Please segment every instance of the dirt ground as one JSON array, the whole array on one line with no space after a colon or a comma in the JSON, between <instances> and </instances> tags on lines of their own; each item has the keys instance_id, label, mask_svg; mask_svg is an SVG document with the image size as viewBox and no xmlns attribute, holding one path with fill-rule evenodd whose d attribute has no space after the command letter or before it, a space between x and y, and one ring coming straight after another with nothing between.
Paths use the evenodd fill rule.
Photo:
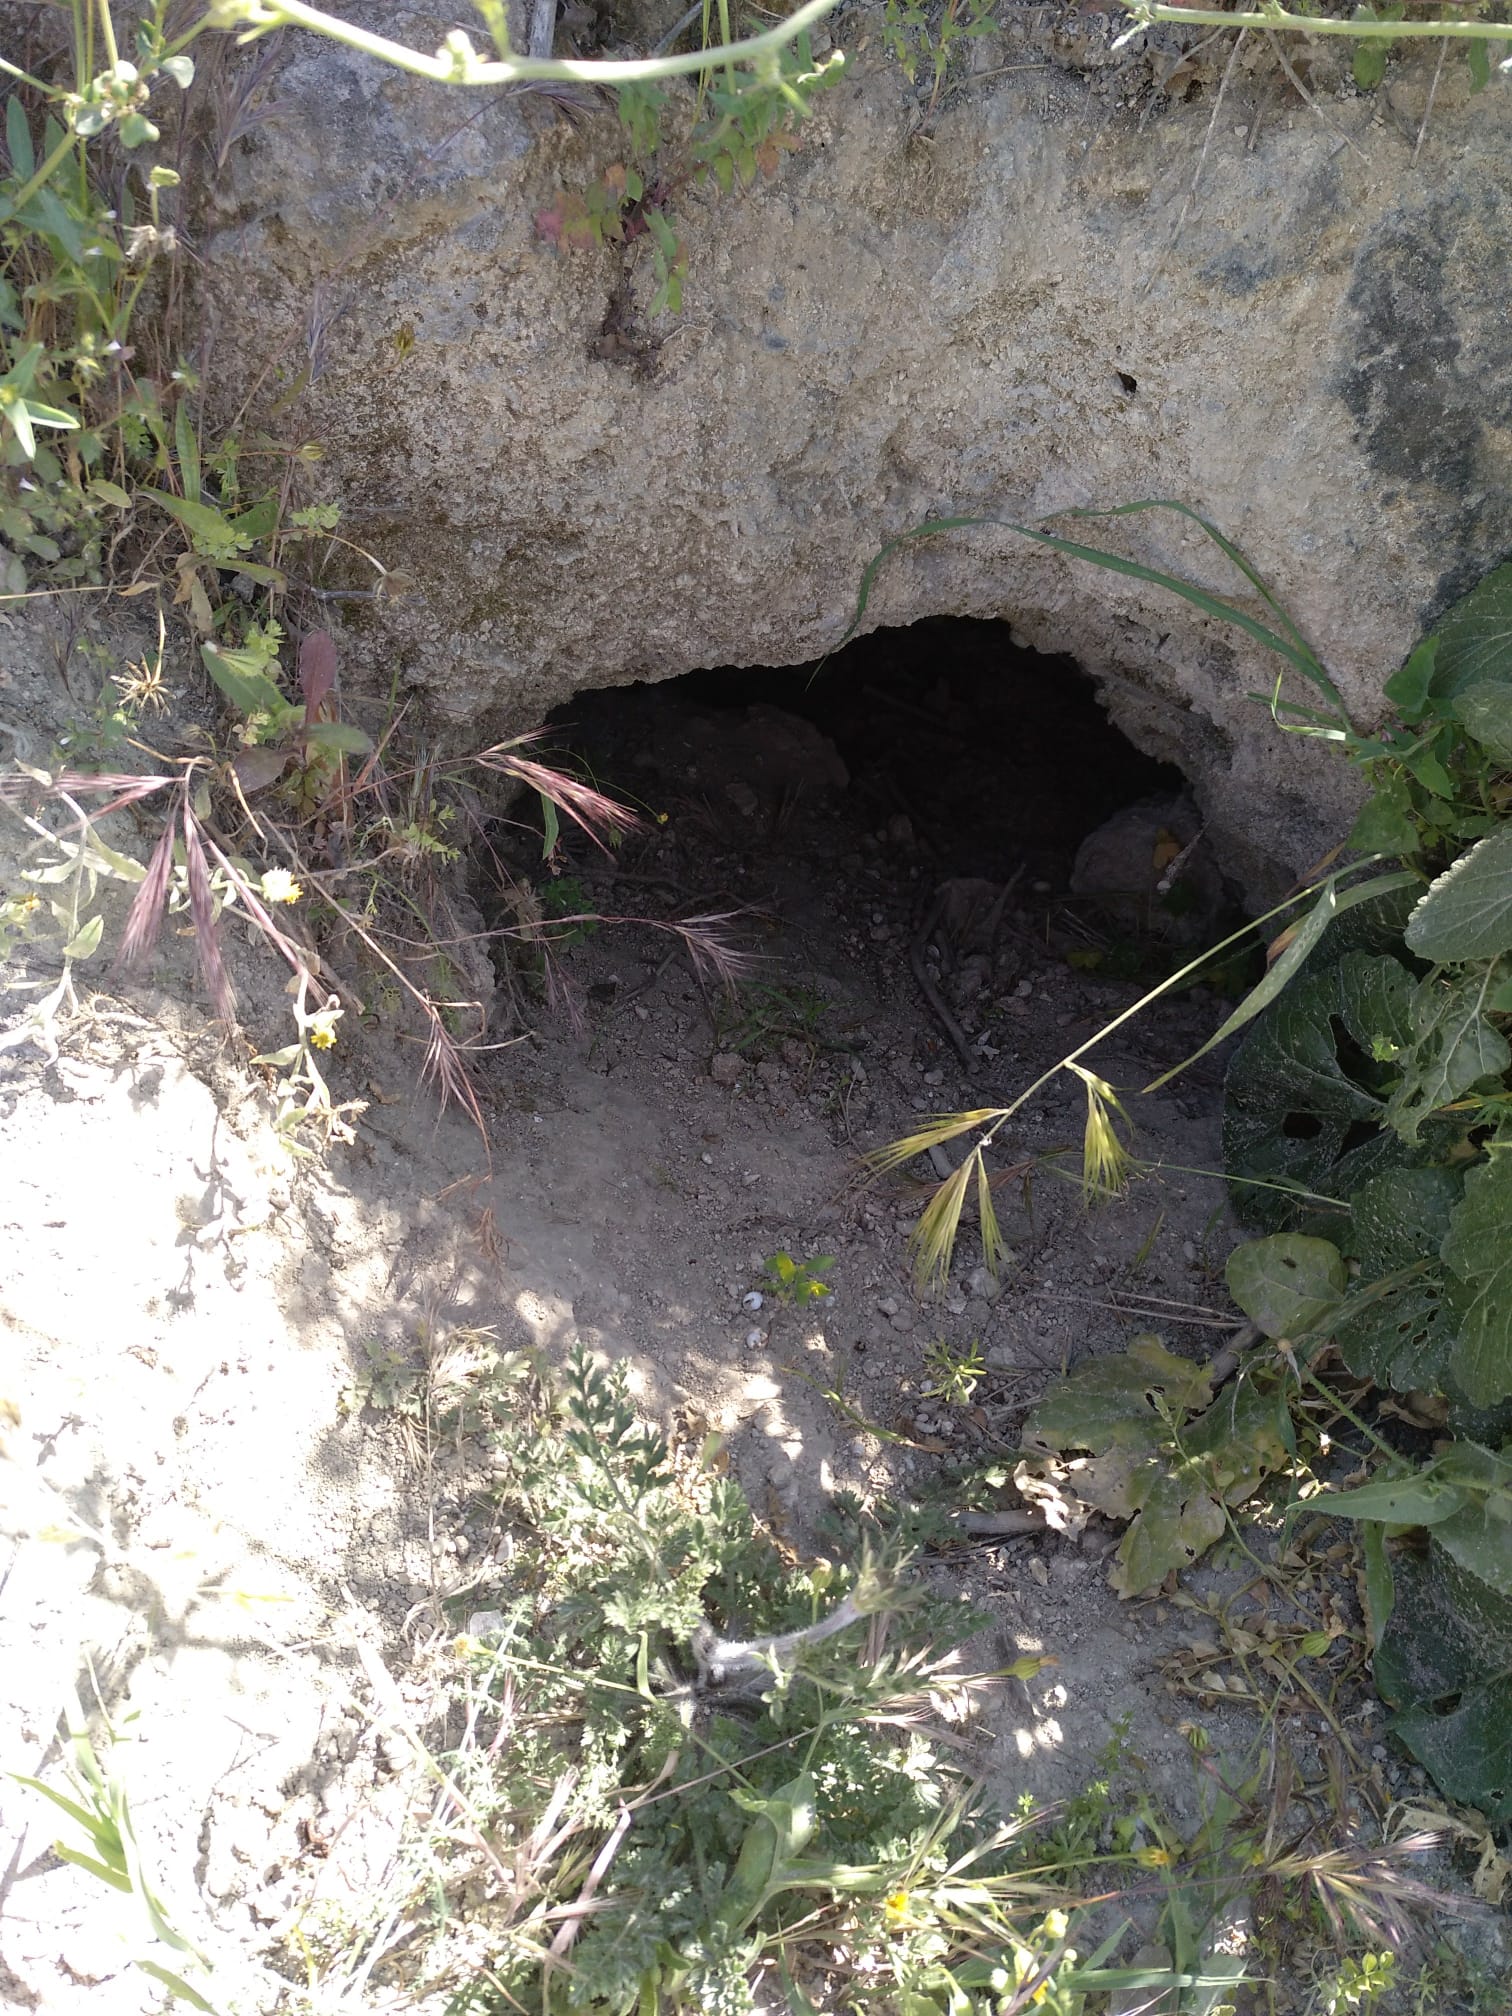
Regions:
<instances>
[{"instance_id":1,"label":"dirt ground","mask_svg":"<svg viewBox=\"0 0 1512 2016\"><path fill-rule=\"evenodd\" d=\"M1083 1095L1063 1078L1012 1122L1000 1160L1033 1172L998 1192L1012 1262L994 1283L969 1230L943 1297L916 1294L907 1251L920 1180L858 1186L856 1160L934 1112L1001 1103L1136 998L1136 981L1110 976L1142 950L1106 908L1068 893L1077 844L1111 814L1176 782L1119 743L1072 667L1005 651L1000 630L932 625L854 651L818 683L758 674L585 696L550 736L647 816L615 855L570 842L556 908L634 920L579 931L557 950L555 1013L529 971L504 965L478 1088L488 1138L417 1083L419 1050L395 1030L348 1026L331 1062L335 1090L367 1101L354 1144L294 1163L272 1133L266 1087L198 1004L182 944L149 980L90 998L52 1058L24 1043L0 1052L0 1395L19 1412L0 1471L0 1767L57 1778L59 1712L95 1684L125 1740L118 1751L146 1861L181 1927L214 1953L227 1999L247 2009L298 2005L298 1928L384 1882L417 1787L402 1724L427 1725L426 1649L489 1599L493 1522L485 1450L425 1453L398 1412L359 1403L374 1376L467 1324L556 1355L576 1339L632 1366L648 1412L721 1431L757 1511L797 1548L819 1548L833 1494L922 1495L1014 1448L1025 1412L1059 1372L1151 1328L1188 1356L1208 1355L1236 1321L1221 1282L1234 1231L1216 1178L1221 1064L1209 1060L1158 1096L1129 1101L1149 1171L1121 1202L1088 1213L1076 1187ZM1184 1723L1209 1730L1216 1756L1241 1761L1262 1735L1251 1705L1181 1683L1192 1620L1167 1601L1120 1603L1104 1579L1109 1530L1074 1541L1043 1534L961 1545L928 1567L990 1620L969 1649L983 1667L1042 1652L1058 1663L991 1694L979 1764L1002 1803L1074 1796L1116 1736L1164 1806L1194 1824L1202 1781ZM138 2011L161 1998L129 1965L128 1903L50 1853L54 1819L35 1795L0 1778L0 1998L22 2008ZM1113 1084L1133 1091L1196 1047L1214 1024L1205 989L1122 1031L1092 1061ZM756 965L736 1002L693 969L658 923L720 912ZM11 634L0 714L52 733L71 705ZM254 1048L287 1041L279 973L245 944L232 957ZM772 1298L766 1260L829 1256L831 1297L805 1311ZM1380 1804L1422 1786L1405 1758L1370 1740L1368 1697L1356 1705ZM979 1350L985 1369L965 1405L928 1395L942 1362ZM497 929L503 901L480 856L469 896ZM523 870L541 842L497 829L497 852ZM919 984L918 964L963 1038L969 1065Z\"/></svg>"}]
</instances>

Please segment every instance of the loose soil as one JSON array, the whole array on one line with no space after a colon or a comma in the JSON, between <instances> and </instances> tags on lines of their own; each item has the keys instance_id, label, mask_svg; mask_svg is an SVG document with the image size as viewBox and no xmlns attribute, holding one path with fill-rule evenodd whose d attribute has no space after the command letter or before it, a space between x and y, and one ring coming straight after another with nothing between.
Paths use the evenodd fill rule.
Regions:
<instances>
[{"instance_id":1,"label":"loose soil","mask_svg":"<svg viewBox=\"0 0 1512 2016\"><path fill-rule=\"evenodd\" d=\"M0 1053L3 1397L20 1415L5 1437L0 1764L56 1777L59 1710L95 1689L128 1742L121 1755L149 1868L246 2008L274 2006L269 1961L298 1988L301 1940L387 1880L418 1785L405 1723L431 1740L432 1650L488 1601L497 1530L484 1448L435 1446L385 1398L384 1371L421 1362L465 1326L557 1358L576 1339L631 1368L649 1414L720 1434L758 1513L796 1550L824 1550L832 1498L938 1495L966 1470L1013 1458L1025 1413L1059 1373L1150 1328L1190 1357L1210 1355L1235 1323L1221 1271L1235 1234L1216 1178L1221 1064L1207 1059L1156 1097L1129 1099L1147 1172L1121 1201L1088 1211L1077 1189L1083 1094L1061 1077L1000 1136L998 1207L1013 1257L994 1283L968 1223L946 1292L916 1293L906 1242L927 1194L921 1162L903 1180L858 1184L857 1159L938 1112L1002 1103L1136 999L1140 982L1111 976L1173 955L1069 887L1078 842L1122 806L1180 785L1119 743L1072 666L1005 650L1001 628L932 624L859 647L822 677L740 675L584 696L548 737L646 812L643 827L612 855L568 839L554 907L622 921L564 929L546 977L495 944L494 1042L477 1075L486 1138L417 1083L420 1050L401 1029L349 1019L331 1065L336 1092L368 1101L353 1144L293 1163L272 1134L263 1076L205 1020L181 941L149 984L92 997L50 1057L25 1044ZM1191 1726L1234 1768L1262 1742L1262 1722L1188 1613L1168 1600L1120 1603L1104 1577L1115 1533L1095 1523L1078 1542L1045 1533L959 1545L926 1569L985 1618L968 1652L985 1669L1044 1653L1056 1664L988 1688L972 1761L1002 1804L1073 1797L1115 1739L1161 1805L1192 1826L1203 1786ZM34 1795L0 1779L0 1997L23 2008L138 2011L161 1998L128 1964L128 1904L52 1854L53 1818ZM1133 1092L1201 1044L1219 1008L1201 989L1122 1029L1092 1060L1112 1084ZM541 841L491 820L467 896L495 931L511 923L497 864L540 873ZM734 998L684 956L669 921L716 913L754 964ZM1423 1782L1370 1733L1371 1699L1342 1702L1357 1734L1361 1818ZM239 940L231 955L255 1049L288 1041L280 973ZM52 733L73 705L31 661L0 689L6 712ZM766 1260L831 1256L828 1299L802 1310L773 1298ZM1322 1775L1329 1744L1317 1721L1294 1716L1277 1735ZM944 1357L985 1366L959 1405L930 1394ZM1221 1560L1198 1590L1236 1596L1245 1571ZM970 1066L919 986L917 963L965 1040ZM1331 1601L1354 1602L1346 1564Z\"/></svg>"}]
</instances>

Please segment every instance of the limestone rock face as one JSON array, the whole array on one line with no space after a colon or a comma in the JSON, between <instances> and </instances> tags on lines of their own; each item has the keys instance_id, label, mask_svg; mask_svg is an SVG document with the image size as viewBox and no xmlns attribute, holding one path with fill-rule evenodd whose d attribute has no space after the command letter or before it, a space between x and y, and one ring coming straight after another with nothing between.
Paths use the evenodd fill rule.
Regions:
<instances>
[{"instance_id":1,"label":"limestone rock face","mask_svg":"<svg viewBox=\"0 0 1512 2016\"><path fill-rule=\"evenodd\" d=\"M401 576L399 599L345 604L346 660L385 688L396 664L458 743L531 726L572 691L724 664L799 664L832 647L850 623L862 569L885 541L932 515L983 513L1014 520L1156 496L1188 501L1242 545L1328 662L1362 724L1423 623L1512 545L1512 329L1505 303L1512 200L1503 81L1471 97L1458 58L1444 69L1418 158L1413 156L1437 51L1394 58L1381 93L1357 97L1339 52L1291 50L1311 102L1253 40L1223 79L1229 44L1185 66L1172 42L1114 52L1105 15L1068 25L1035 8L973 52L980 75L946 94L932 119L880 43L880 8L856 7L835 26L850 61L774 178L744 193L685 192L677 213L689 260L682 313L651 318L648 246L557 251L536 218L624 154L612 111L565 112L541 94L483 98L424 84L304 35L285 42L265 122L235 144L200 238L218 384L256 397L279 436L319 438L347 532ZM1020 641L1080 659L1131 738L1186 770L1219 858L1258 895L1338 839L1353 782L1318 743L1277 732L1263 704L1280 662L1150 584L1090 568L1003 530L976 530L906 544L880 570L865 627L948 613L1003 618ZM1180 518L1151 512L1113 524L1060 527L1227 591L1239 578ZM451 22L405 16L404 33L428 51Z\"/></svg>"}]
</instances>

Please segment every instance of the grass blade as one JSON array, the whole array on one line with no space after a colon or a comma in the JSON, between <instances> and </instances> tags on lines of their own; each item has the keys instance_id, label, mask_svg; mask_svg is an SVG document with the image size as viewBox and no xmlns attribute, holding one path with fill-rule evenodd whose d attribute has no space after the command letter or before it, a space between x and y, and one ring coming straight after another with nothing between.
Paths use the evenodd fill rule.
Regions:
<instances>
[{"instance_id":1,"label":"grass blade","mask_svg":"<svg viewBox=\"0 0 1512 2016\"><path fill-rule=\"evenodd\" d=\"M1219 546L1252 585L1283 628L1280 634L1243 609L1194 583L1137 561L1051 533L1039 527L992 516L961 516L927 520L887 541L864 569L852 622L825 660L839 650L856 634L865 614L878 571L894 550L915 540L954 530L985 528L1007 530L1071 557L1156 586L1176 595L1213 619L1238 627L1263 648L1285 659L1337 709L1337 725L1348 729L1349 721L1336 686L1299 630L1241 552L1189 507L1161 500L1144 500L1104 511L1085 509L1056 516L1117 516L1149 509L1171 509L1195 521Z\"/></svg>"},{"instance_id":2,"label":"grass blade","mask_svg":"<svg viewBox=\"0 0 1512 2016\"><path fill-rule=\"evenodd\" d=\"M1335 876L1328 879L1317 903L1299 923L1289 928L1291 935L1284 951L1273 963L1266 974L1199 1049L1143 1088L1144 1095L1154 1093L1255 1018L1288 984L1327 931L1334 918L1363 901L1411 885L1421 885L1423 877L1405 869L1377 876L1338 895Z\"/></svg>"},{"instance_id":3,"label":"grass blade","mask_svg":"<svg viewBox=\"0 0 1512 2016\"><path fill-rule=\"evenodd\" d=\"M138 887L122 935L115 962L116 971L129 972L141 963L156 943L166 910L169 884L172 872L174 827L171 819L165 823L148 864L146 875Z\"/></svg>"},{"instance_id":4,"label":"grass blade","mask_svg":"<svg viewBox=\"0 0 1512 2016\"><path fill-rule=\"evenodd\" d=\"M917 1156L966 1132L989 1125L1001 1116L1001 1109L991 1108L946 1114L909 1134L863 1156L863 1165L870 1177L880 1176L902 1167Z\"/></svg>"},{"instance_id":5,"label":"grass blade","mask_svg":"<svg viewBox=\"0 0 1512 2016\"><path fill-rule=\"evenodd\" d=\"M197 822L189 805L186 801L182 809L189 899L196 946L201 971L217 1017L232 1024L235 1017L235 995L222 958L209 871Z\"/></svg>"}]
</instances>

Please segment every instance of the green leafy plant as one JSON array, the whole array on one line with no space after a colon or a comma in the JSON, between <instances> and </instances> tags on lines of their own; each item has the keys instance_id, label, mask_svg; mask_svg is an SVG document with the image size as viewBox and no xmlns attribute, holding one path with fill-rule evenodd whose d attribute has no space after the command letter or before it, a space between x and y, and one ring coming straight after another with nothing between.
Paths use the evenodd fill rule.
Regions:
<instances>
[{"instance_id":1,"label":"green leafy plant","mask_svg":"<svg viewBox=\"0 0 1512 2016\"><path fill-rule=\"evenodd\" d=\"M72 1822L88 1845L82 1848L62 1839L54 1843L55 1854L135 1901L141 1913L142 1947L131 1955L131 1963L176 1999L215 2016L210 1961L173 1924L169 1909L155 1889L147 1871L133 1825L126 1782L117 1755L122 1738L107 1719L103 1758L90 1735L82 1704L75 1702L67 1730L71 1759L68 1794L36 1778L12 1773L13 1780L43 1797Z\"/></svg>"},{"instance_id":2,"label":"green leafy plant","mask_svg":"<svg viewBox=\"0 0 1512 2016\"><path fill-rule=\"evenodd\" d=\"M798 1261L785 1251L780 1250L766 1259L764 1267L774 1298L786 1306L802 1309L827 1298L834 1292L823 1278L834 1265L834 1256L816 1256L804 1261Z\"/></svg>"},{"instance_id":3,"label":"green leafy plant","mask_svg":"<svg viewBox=\"0 0 1512 2016\"><path fill-rule=\"evenodd\" d=\"M673 1444L637 1415L622 1368L605 1373L579 1348L555 1376L519 1355L472 1362L501 1518L514 1541L466 1595L473 1608L454 1644L462 1744L430 1761L443 1801L418 1855L425 1875L355 1936L344 1970L383 1986L400 1954L405 1979L474 2009L748 2011L779 1993L793 2006L859 2010L879 1993L921 2016L988 2016L1019 1999L1076 2016L1094 1989L1172 1985L1172 1971L1106 1965L1120 1932L1083 1963L1069 1945L1077 1892L1038 1852L1028 1817L991 1821L929 1734L927 1699L968 1707L971 1681L953 1670L948 1650L971 1620L943 1612L909 1581L907 1553L876 1533L854 1566L789 1564L756 1525L713 1444Z\"/></svg>"},{"instance_id":4,"label":"green leafy plant","mask_svg":"<svg viewBox=\"0 0 1512 2016\"><path fill-rule=\"evenodd\" d=\"M716 1018L716 1038L719 1049L744 1055L751 1052L760 1054L790 1038L813 1049L826 1044L823 1027L830 1005L823 995L809 987L747 980L728 996Z\"/></svg>"},{"instance_id":5,"label":"green leafy plant","mask_svg":"<svg viewBox=\"0 0 1512 2016\"><path fill-rule=\"evenodd\" d=\"M939 1399L953 1406L965 1406L970 1404L986 1368L986 1362L979 1340L974 1339L963 1352L952 1350L943 1339L937 1339L925 1346L924 1361L933 1378L923 1389L925 1397Z\"/></svg>"},{"instance_id":6,"label":"green leafy plant","mask_svg":"<svg viewBox=\"0 0 1512 2016\"><path fill-rule=\"evenodd\" d=\"M1495 1466L1512 1425L1512 1041L1512 564L1498 568L1452 608L1385 685L1395 718L1369 734L1356 728L1326 667L1247 559L1187 507L1147 501L1099 516L1128 519L1148 510L1174 511L1200 527L1237 567L1251 590L1246 607L1130 558L1031 525L1012 528L1054 550L1144 581L1230 622L1283 662L1268 704L1279 727L1330 742L1363 772L1371 791L1348 842L1360 859L1303 894L1311 906L1271 944L1269 970L1197 1054L1248 1028L1228 1072L1223 1145L1236 1211L1269 1235L1236 1250L1227 1271L1233 1297L1306 1382L1322 1349L1334 1345L1350 1371L1383 1387L1442 1395L1460 1462ZM1147 1587L1216 1538L1233 1503L1290 1449L1284 1386L1252 1376L1199 1422L1178 1360L1158 1369L1139 1360L1140 1346L1126 1358L1083 1368L1042 1401L1035 1426L1056 1454L1082 1447L1080 1498L1129 1521L1117 1571L1125 1588ZM1427 1546L1398 1564L1414 1582L1414 1602L1378 1626L1377 1675L1401 1736L1445 1785L1503 1812L1512 1742L1503 1590L1479 1568L1452 1557L1424 1519L1402 1519L1428 1531ZM944 1278L973 1188L985 1259L999 1244L987 1153L1004 1119L1128 1018L1170 991L1167 982L1055 1066L1007 1108L944 1116L871 1158L886 1169L966 1132L978 1137L959 1168L939 1185L913 1236L922 1276ZM1090 1085L1085 1171L1094 1193L1122 1177L1113 1088ZM1505 1542L1503 1484L1495 1480L1461 1516ZM1260 1409L1238 1441L1211 1433L1224 1410ZM1408 1636L1431 1615L1432 1648ZM858 615L886 548L863 576Z\"/></svg>"},{"instance_id":7,"label":"green leafy plant","mask_svg":"<svg viewBox=\"0 0 1512 2016\"><path fill-rule=\"evenodd\" d=\"M952 64L963 52L963 46L993 31L997 0L943 0L943 6L922 5L920 0L886 0L883 24L883 40L911 83L916 81L922 69L930 74L931 90L925 117L932 113Z\"/></svg>"},{"instance_id":8,"label":"green leafy plant","mask_svg":"<svg viewBox=\"0 0 1512 2016\"><path fill-rule=\"evenodd\" d=\"M1054 1384L1024 1425L1023 1444L1030 1454L1014 1475L1021 1495L1042 1506L1053 1525L1078 1533L1092 1510L1127 1523L1109 1577L1120 1595L1142 1595L1188 1567L1228 1530L1230 1510L1252 1495L1267 1475L1287 1465L1294 1451L1285 1387L1276 1374L1242 1376L1216 1397L1208 1370L1175 1356L1154 1335L1136 1338L1124 1354L1095 1360Z\"/></svg>"}]
</instances>

